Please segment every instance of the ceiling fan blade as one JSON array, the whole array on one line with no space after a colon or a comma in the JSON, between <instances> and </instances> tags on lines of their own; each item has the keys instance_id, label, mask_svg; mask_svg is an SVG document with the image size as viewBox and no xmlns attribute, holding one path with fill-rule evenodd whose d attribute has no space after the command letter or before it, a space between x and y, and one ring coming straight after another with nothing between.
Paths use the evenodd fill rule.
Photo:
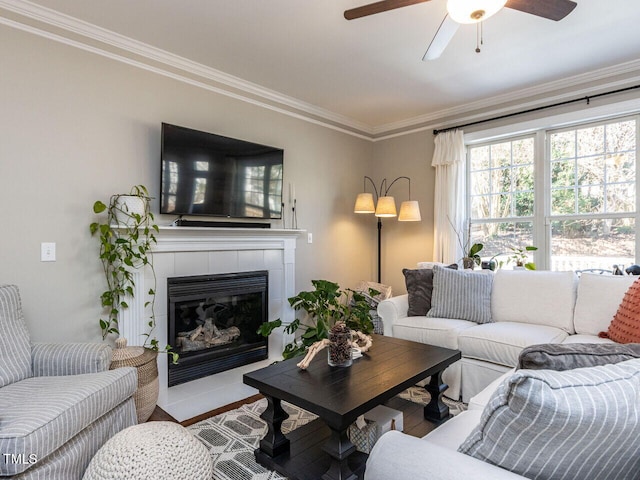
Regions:
<instances>
[{"instance_id":1,"label":"ceiling fan blade","mask_svg":"<svg viewBox=\"0 0 640 480\"><path fill-rule=\"evenodd\" d=\"M573 11L577 4L573 1L569 0L508 0L505 6L510 8L541 17L556 21L562 20L564 18Z\"/></svg>"},{"instance_id":2,"label":"ceiling fan blade","mask_svg":"<svg viewBox=\"0 0 640 480\"><path fill-rule=\"evenodd\" d=\"M415 4L427 2L431 0L384 0L374 3L344 11L344 17L348 20L350 20L399 8Z\"/></svg>"},{"instance_id":3,"label":"ceiling fan blade","mask_svg":"<svg viewBox=\"0 0 640 480\"><path fill-rule=\"evenodd\" d=\"M422 59L423 61L432 60L439 58L451 40L461 24L456 22L447 14L441 23L425 54Z\"/></svg>"}]
</instances>

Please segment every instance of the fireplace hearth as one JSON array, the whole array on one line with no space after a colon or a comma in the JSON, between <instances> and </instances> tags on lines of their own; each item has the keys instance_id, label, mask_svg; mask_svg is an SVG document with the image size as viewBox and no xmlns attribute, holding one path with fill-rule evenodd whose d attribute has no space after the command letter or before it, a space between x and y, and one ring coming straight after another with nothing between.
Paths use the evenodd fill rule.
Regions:
<instances>
[{"instance_id":1,"label":"fireplace hearth","mask_svg":"<svg viewBox=\"0 0 640 480\"><path fill-rule=\"evenodd\" d=\"M235 273L168 278L168 340L180 357L178 364L169 364L168 386L172 386L268 358L268 341L256 332L260 325L268 320L268 271L253 271Z\"/></svg>"}]
</instances>

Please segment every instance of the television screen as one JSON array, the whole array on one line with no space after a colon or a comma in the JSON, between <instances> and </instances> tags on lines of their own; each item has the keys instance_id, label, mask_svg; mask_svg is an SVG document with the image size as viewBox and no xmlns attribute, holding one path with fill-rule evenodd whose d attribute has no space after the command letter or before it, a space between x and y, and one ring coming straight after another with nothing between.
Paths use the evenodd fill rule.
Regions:
<instances>
[{"instance_id":1,"label":"television screen","mask_svg":"<svg viewBox=\"0 0 640 480\"><path fill-rule=\"evenodd\" d=\"M271 147L163 123L162 128L162 151L160 214L220 216L238 218L281 219L282 211L283 150Z\"/></svg>"}]
</instances>

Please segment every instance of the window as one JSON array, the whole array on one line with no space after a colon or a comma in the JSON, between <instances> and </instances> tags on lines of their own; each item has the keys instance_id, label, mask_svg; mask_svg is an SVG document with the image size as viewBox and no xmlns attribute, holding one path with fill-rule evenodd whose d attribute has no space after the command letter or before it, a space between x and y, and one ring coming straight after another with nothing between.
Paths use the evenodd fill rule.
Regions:
<instances>
[{"instance_id":1,"label":"window","mask_svg":"<svg viewBox=\"0 0 640 480\"><path fill-rule=\"evenodd\" d=\"M536 132L531 135L472 145L468 146L468 203L472 242L484 242L483 259L487 260L495 255L504 261L512 247L522 248L532 244L539 248L535 258L539 267L555 270L579 270L593 268L612 270L614 265L627 266L636 262L637 246L635 241L638 195L636 185L636 154L638 147L638 116L554 130ZM539 139L543 139L546 149L541 149Z\"/></svg>"},{"instance_id":2,"label":"window","mask_svg":"<svg viewBox=\"0 0 640 480\"><path fill-rule=\"evenodd\" d=\"M534 166L535 152L534 148L535 138L530 136L511 140L470 147L468 151L470 168L469 173L469 192L472 243L479 242L484 243L483 259L509 252L511 246L532 245L535 195Z\"/></svg>"},{"instance_id":3,"label":"window","mask_svg":"<svg viewBox=\"0 0 640 480\"><path fill-rule=\"evenodd\" d=\"M551 231L550 240L551 267L557 270L575 270L587 268L611 269L615 265L627 265L635 263L636 164L636 120L626 120L565 130L549 132L550 185L551 189L550 208Z\"/></svg>"}]
</instances>

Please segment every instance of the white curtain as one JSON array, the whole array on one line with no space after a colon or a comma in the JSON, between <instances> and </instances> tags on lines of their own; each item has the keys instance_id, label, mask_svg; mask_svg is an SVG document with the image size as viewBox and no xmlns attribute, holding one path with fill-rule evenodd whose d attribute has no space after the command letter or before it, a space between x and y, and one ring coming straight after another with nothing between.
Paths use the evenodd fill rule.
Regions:
<instances>
[{"instance_id":1,"label":"white curtain","mask_svg":"<svg viewBox=\"0 0 640 480\"><path fill-rule=\"evenodd\" d=\"M464 241L465 209L465 150L464 139L462 130L441 132L435 139L435 148L432 165L436 169L434 201L434 247L433 258L434 262L455 263L463 257L463 253L458 236Z\"/></svg>"}]
</instances>

